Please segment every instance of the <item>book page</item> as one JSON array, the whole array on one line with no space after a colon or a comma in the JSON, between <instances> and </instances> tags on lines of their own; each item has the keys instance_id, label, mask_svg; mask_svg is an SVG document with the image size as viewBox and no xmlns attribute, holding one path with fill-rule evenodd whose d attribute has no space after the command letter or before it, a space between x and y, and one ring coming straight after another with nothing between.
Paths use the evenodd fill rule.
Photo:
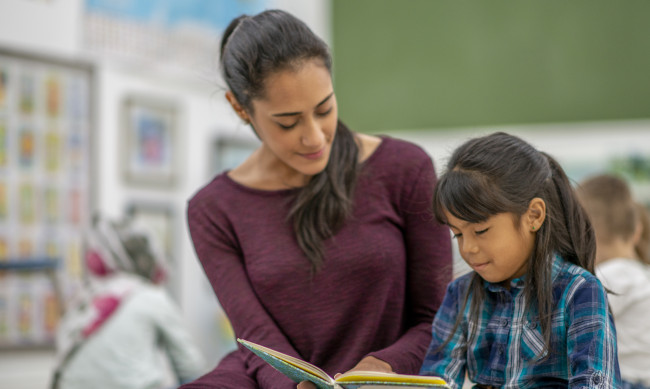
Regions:
<instances>
[{"instance_id":1,"label":"book page","mask_svg":"<svg viewBox=\"0 0 650 389\"><path fill-rule=\"evenodd\" d=\"M276 357L297 368L307 372L323 380L324 381L332 383L334 380L326 372L314 365L305 361L266 347L242 339L238 339L239 342L250 348L256 349L262 352Z\"/></svg>"},{"instance_id":2,"label":"book page","mask_svg":"<svg viewBox=\"0 0 650 389\"><path fill-rule=\"evenodd\" d=\"M354 371L340 375L336 380L334 381L348 388L347 384L360 383L365 383L369 385L372 383L385 383L411 387L415 388L420 387L433 387L437 386L446 387L447 385L446 381L439 377L412 375L405 375L401 374L367 371ZM364 388L373 386L364 385ZM377 387L383 387L386 385L380 385Z\"/></svg>"}]
</instances>

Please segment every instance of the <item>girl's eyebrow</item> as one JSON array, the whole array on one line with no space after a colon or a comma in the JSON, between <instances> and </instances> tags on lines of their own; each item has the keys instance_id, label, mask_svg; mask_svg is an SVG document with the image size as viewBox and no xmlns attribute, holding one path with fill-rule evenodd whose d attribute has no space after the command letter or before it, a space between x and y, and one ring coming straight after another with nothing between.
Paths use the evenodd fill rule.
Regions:
<instances>
[{"instance_id":1,"label":"girl's eyebrow","mask_svg":"<svg viewBox=\"0 0 650 389\"><path fill-rule=\"evenodd\" d=\"M280 113L274 114L271 116L275 117L278 117L293 116L301 114L301 112L287 112L285 113ZM318 107L322 105L328 101L334 94L334 92L332 92L320 102L315 106Z\"/></svg>"}]
</instances>

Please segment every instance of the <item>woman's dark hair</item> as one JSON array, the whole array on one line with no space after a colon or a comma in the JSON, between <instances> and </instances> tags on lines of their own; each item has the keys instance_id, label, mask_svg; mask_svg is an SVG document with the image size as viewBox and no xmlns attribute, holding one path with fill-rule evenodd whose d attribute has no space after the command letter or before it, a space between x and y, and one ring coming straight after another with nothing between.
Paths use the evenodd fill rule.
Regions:
<instances>
[{"instance_id":1,"label":"woman's dark hair","mask_svg":"<svg viewBox=\"0 0 650 389\"><path fill-rule=\"evenodd\" d=\"M297 70L307 60L319 60L331 74L332 61L328 46L309 29L307 25L287 12L276 10L268 10L253 16L243 15L233 20L226 29L222 38L220 62L223 78L239 104L249 113L253 113L252 100L266 96L265 82L270 74L285 70ZM299 245L309 260L314 271L319 269L323 261L323 241L334 234L342 225L351 212L357 173L358 150L353 133L339 120L328 165L324 170L311 178L308 184L299 191L289 214Z\"/></svg>"},{"instance_id":2,"label":"woman's dark hair","mask_svg":"<svg viewBox=\"0 0 650 389\"><path fill-rule=\"evenodd\" d=\"M446 224L444 210L459 219L474 223L484 222L493 215L512 212L518 219L527 211L530 201L534 198L541 198L546 203L546 219L536 234L533 252L528 262L524 292L528 311L538 315L547 350L549 350L551 333L551 314L553 309L552 282L552 257L556 254L594 274L595 238L592 226L574 191L570 182L559 163L549 155L540 151L516 136L499 132L469 140L456 149L450 158L446 171L441 177L435 190L433 204L436 217L439 222ZM486 297L480 276L475 272L466 293L462 313L471 295L470 316L475 319L479 316L480 302ZM458 315L454 328L459 326L462 315Z\"/></svg>"}]
</instances>

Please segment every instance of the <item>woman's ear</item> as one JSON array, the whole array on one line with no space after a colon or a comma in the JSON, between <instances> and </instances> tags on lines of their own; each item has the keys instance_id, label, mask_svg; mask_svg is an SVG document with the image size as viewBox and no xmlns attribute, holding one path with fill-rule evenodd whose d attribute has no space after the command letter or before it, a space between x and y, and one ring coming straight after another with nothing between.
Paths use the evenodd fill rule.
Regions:
<instances>
[{"instance_id":1,"label":"woman's ear","mask_svg":"<svg viewBox=\"0 0 650 389\"><path fill-rule=\"evenodd\" d=\"M527 224L530 226L530 231L535 232L539 230L543 224L545 220L546 214L546 205L544 200L540 198L536 197L529 202L528 209L525 216Z\"/></svg>"},{"instance_id":2,"label":"woman's ear","mask_svg":"<svg viewBox=\"0 0 650 389\"><path fill-rule=\"evenodd\" d=\"M250 124L250 119L247 113L237 100L232 92L230 90L226 92L225 96L228 101L236 113L246 124Z\"/></svg>"}]
</instances>

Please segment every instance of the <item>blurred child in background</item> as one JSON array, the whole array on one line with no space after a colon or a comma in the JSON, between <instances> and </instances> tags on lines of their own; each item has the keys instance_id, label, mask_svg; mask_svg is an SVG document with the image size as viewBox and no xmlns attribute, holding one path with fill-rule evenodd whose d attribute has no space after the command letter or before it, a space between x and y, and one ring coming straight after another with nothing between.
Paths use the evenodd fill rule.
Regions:
<instances>
[{"instance_id":1,"label":"blurred child in background","mask_svg":"<svg viewBox=\"0 0 650 389\"><path fill-rule=\"evenodd\" d=\"M164 262L149 234L129 221L115 222L97 219L87 237L85 258L89 277L86 287L78 297L69 304L59 326L57 341L58 364L51 385L52 389L94 388L149 389L170 387L192 380L204 372L203 358L183 322L181 312L162 286L165 277ZM165 374L170 365L174 372ZM176 378L178 382L172 383L170 378Z\"/></svg>"},{"instance_id":2,"label":"blurred child in background","mask_svg":"<svg viewBox=\"0 0 650 389\"><path fill-rule=\"evenodd\" d=\"M648 255L648 215L644 207L635 202L626 181L613 175L604 174L585 179L578 188L578 194L593 224L597 243L596 256L596 273L603 285L612 292L609 297L610 305L615 318L617 331L619 359L622 378L624 382L621 389L650 389L650 290L650 269Z\"/></svg>"}]
</instances>

